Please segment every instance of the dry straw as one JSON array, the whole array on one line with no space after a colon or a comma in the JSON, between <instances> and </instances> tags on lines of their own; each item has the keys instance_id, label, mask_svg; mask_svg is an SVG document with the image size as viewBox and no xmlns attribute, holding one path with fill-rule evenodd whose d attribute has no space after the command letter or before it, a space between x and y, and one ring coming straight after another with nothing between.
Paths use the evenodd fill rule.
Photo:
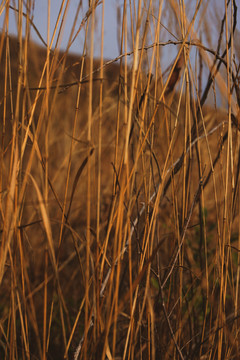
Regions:
<instances>
[{"instance_id":1,"label":"dry straw","mask_svg":"<svg viewBox=\"0 0 240 360\"><path fill-rule=\"evenodd\" d=\"M52 34L50 30L51 7L48 1L46 40L35 24L34 2L3 2L0 6L2 29L0 41L0 76L1 146L0 155L0 359L235 359L240 352L239 333L239 265L240 261L239 212L239 172L240 168L239 117L240 94L239 90L238 11L236 1L124 1L113 2L116 9L116 27L118 56L112 59L104 59L106 26L109 2L93 0L79 2L65 50L60 50L71 2L61 1ZM17 22L17 37L9 36L9 16L12 12ZM77 40L82 44L81 55L70 54L72 46ZM38 36L41 46L31 41L33 32Z\"/></svg>"}]
</instances>

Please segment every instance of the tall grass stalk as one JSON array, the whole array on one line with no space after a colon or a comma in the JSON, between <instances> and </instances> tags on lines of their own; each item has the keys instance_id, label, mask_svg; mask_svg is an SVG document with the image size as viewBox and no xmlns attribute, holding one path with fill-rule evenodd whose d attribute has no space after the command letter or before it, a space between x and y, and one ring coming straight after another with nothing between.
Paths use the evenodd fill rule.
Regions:
<instances>
[{"instance_id":1,"label":"tall grass stalk","mask_svg":"<svg viewBox=\"0 0 240 360\"><path fill-rule=\"evenodd\" d=\"M123 0L115 3L116 28L109 30L116 35L116 44L109 44L106 36L110 3L104 0L79 1L69 30L72 3L62 0L55 15L48 0L46 39L35 24L36 12L34 2L5 2L0 5L2 31L0 35L0 137L0 359L237 359L240 353L239 332L239 263L240 259L239 194L240 151L239 132L239 44L238 10L236 1L186 1ZM14 37L10 35L9 14L15 15L17 32ZM119 49L117 57L105 58L105 48L112 46ZM72 54L72 46L78 41L80 54ZM32 41L33 33L37 35L40 46ZM67 44L63 41L65 33L69 33Z\"/></svg>"}]
</instances>

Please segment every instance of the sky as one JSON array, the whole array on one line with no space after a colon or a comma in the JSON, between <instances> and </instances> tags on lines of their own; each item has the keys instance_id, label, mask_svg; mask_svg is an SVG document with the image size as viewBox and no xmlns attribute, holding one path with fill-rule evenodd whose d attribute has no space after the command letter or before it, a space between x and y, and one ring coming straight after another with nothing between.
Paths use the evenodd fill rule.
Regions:
<instances>
[{"instance_id":1,"label":"sky","mask_svg":"<svg viewBox=\"0 0 240 360\"><path fill-rule=\"evenodd\" d=\"M105 0L104 36L104 58L116 58L119 54L119 43L117 37L117 8L122 12L124 0ZM47 24L48 2L51 4L50 13L50 34L52 35L53 31L60 8L63 0L36 0L31 2L34 4L33 17L33 22L39 31L44 40L47 41ZM83 3L82 4L76 28L78 28L88 9L88 4L89 0L69 0L68 12L65 25L63 32L62 45L63 50L66 48L71 29L78 6L79 3ZM102 5L97 7L96 18L97 19L96 26L97 30L95 34L95 42L94 47L96 56L100 56L101 32L101 17ZM71 52L82 54L83 50L84 39L85 33L85 29L82 29L77 38L70 48ZM225 0L203 0L202 5L203 8L207 3L211 5L207 7L207 11L212 10L218 12L221 8L223 13ZM14 10L10 9L9 18L9 32L17 34L16 25L17 14ZM186 6L190 19L194 11L196 4L196 0L189 1L185 0ZM161 31L164 41L171 39L175 38L165 32L162 26ZM4 10L1 14L1 4L0 7L0 29L2 29L5 15ZM31 37L34 41L39 42L39 38L33 28L31 31ZM213 37L218 35L219 33L214 34L214 31L220 32L217 27L211 34L209 35ZM16 0L11 0L10 2L13 7L18 5ZM167 25L163 14L161 21ZM130 0L127 0L128 12ZM134 1L130 2L134 4L138 2L138 0ZM156 0L155 4L159 4L160 0ZM163 1L164 5L169 1ZM144 1L142 1L142 6L144 5Z\"/></svg>"},{"instance_id":2,"label":"sky","mask_svg":"<svg viewBox=\"0 0 240 360\"><path fill-rule=\"evenodd\" d=\"M220 27L220 22L224 13L224 6L225 0L203 0L201 6L206 8L206 13L207 23L204 25L204 17L201 15L200 19L196 19L195 30L200 34L197 27L200 24L203 36L202 37L203 44L208 43L214 51L217 47L217 39L219 35ZM122 13L124 0L105 0L104 35L104 59L114 59L120 54L117 30L118 9ZM45 41L47 41L47 17L48 1L50 4L50 35L52 35L59 11L63 0L34 0L33 22ZM83 3L79 15L76 29L79 27L88 9L88 0L69 0L69 6L61 44L61 49L65 50L77 10L79 3ZM94 49L94 56L99 58L101 46L101 19L102 5L99 5L96 14L96 27ZM162 48L161 63L163 66L163 72L174 61L178 47L172 45L167 47ZM85 33L85 28L83 28L70 48L70 52L75 53L82 54L83 50ZM174 34L167 32L161 25L160 41L174 40L174 36L180 37L180 26L175 26L178 30L174 30ZM17 33L16 27L17 14L14 10L10 9L9 18L9 33ZM194 12L197 0L185 0L187 14L190 20ZM177 22L172 10L168 12L164 11L161 20L162 24L166 26L169 20ZM5 16L5 12L1 10L5 1L2 1L0 7L0 30L2 30ZM31 32L31 39L40 43L39 37L32 27ZM128 12L130 2L133 6L140 0L127 0ZM18 3L16 0L10 0L11 5L16 7ZM157 16L157 11L151 15L151 22L154 23L154 17ZM192 54L196 57L197 50L192 46ZM240 20L240 11L238 8L238 32ZM153 43L153 38L149 35L148 43ZM169 0L165 0L163 5L170 4ZM142 6L150 2L142 0ZM154 4L159 5L160 0L155 0ZM128 19L128 28L130 33L130 22ZM216 20L218 16L219 22L216 27ZM235 1L240 8L239 0ZM205 79L208 74L208 69L206 71ZM194 57L192 63L195 63ZM179 34L175 32L179 30Z\"/></svg>"},{"instance_id":3,"label":"sky","mask_svg":"<svg viewBox=\"0 0 240 360\"><path fill-rule=\"evenodd\" d=\"M105 0L105 9L104 32L104 58L112 58L118 56L119 54L117 43L116 20L116 8L119 1L117 0ZM46 42L47 36L47 24L48 4L48 0L35 0L33 22ZM71 0L69 3L68 14L63 32L62 45L62 49L66 48L71 29L79 2L79 0ZM60 8L62 1L60 0L50 0L51 7L50 10L50 34L52 34ZM100 48L101 36L100 38L101 16L102 6L100 5L96 14L98 30L95 35L95 48L97 53L96 56L100 56ZM83 29L71 47L70 51L74 53L82 53L83 48L85 31ZM17 34L16 17L16 13L10 8L9 19L9 33L13 34ZM88 0L82 0L83 5L81 9L79 19L77 24L79 26L86 13L88 6ZM39 38L33 28L31 31L31 37L34 41L39 42ZM5 12L3 12L0 17L0 28L2 31ZM14 6L14 2L12 0L10 5Z\"/></svg>"}]
</instances>

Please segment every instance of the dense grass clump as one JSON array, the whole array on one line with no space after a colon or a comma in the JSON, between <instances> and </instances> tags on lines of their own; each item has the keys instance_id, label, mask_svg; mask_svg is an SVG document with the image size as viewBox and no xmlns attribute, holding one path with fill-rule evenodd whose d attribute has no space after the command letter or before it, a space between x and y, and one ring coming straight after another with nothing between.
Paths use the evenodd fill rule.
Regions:
<instances>
[{"instance_id":1,"label":"dense grass clump","mask_svg":"<svg viewBox=\"0 0 240 360\"><path fill-rule=\"evenodd\" d=\"M69 2L59 4L59 16L52 37L45 41L34 23L34 5L20 1L17 8L7 2L2 5L3 28L0 37L0 137L0 359L237 359L240 353L239 320L240 239L239 234L239 172L240 168L239 117L240 94L239 81L238 9L235 0L226 2L210 1L120 1L116 3L116 31L118 35L119 57L105 61L103 51L106 1L93 0L80 2L67 47L59 49ZM8 20L9 12L17 14L17 36L9 36ZM78 33L83 44L82 54L71 54L71 45ZM43 44L39 45L30 40L34 31ZM100 56L95 57L97 46Z\"/></svg>"}]
</instances>

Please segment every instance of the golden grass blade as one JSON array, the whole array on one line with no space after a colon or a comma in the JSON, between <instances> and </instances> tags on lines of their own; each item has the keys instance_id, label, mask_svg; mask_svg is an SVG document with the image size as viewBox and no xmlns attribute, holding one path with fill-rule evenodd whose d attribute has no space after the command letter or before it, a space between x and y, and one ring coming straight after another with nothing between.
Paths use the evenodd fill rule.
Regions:
<instances>
[{"instance_id":1,"label":"golden grass blade","mask_svg":"<svg viewBox=\"0 0 240 360\"><path fill-rule=\"evenodd\" d=\"M221 4L216 1L193 1L120 0L115 3L98 0L72 2L64 1L48 3L46 37L41 27L37 28L38 3L20 1L18 6L3 1L0 7L3 29L0 42L0 186L0 359L58 358L71 359L194 359L237 358L240 351L239 332L239 246L239 185L240 179L239 104L239 11L236 0L226 1ZM9 35L11 28L10 14L16 18L17 38ZM32 42L31 36L36 35L43 47Z\"/></svg>"}]
</instances>

